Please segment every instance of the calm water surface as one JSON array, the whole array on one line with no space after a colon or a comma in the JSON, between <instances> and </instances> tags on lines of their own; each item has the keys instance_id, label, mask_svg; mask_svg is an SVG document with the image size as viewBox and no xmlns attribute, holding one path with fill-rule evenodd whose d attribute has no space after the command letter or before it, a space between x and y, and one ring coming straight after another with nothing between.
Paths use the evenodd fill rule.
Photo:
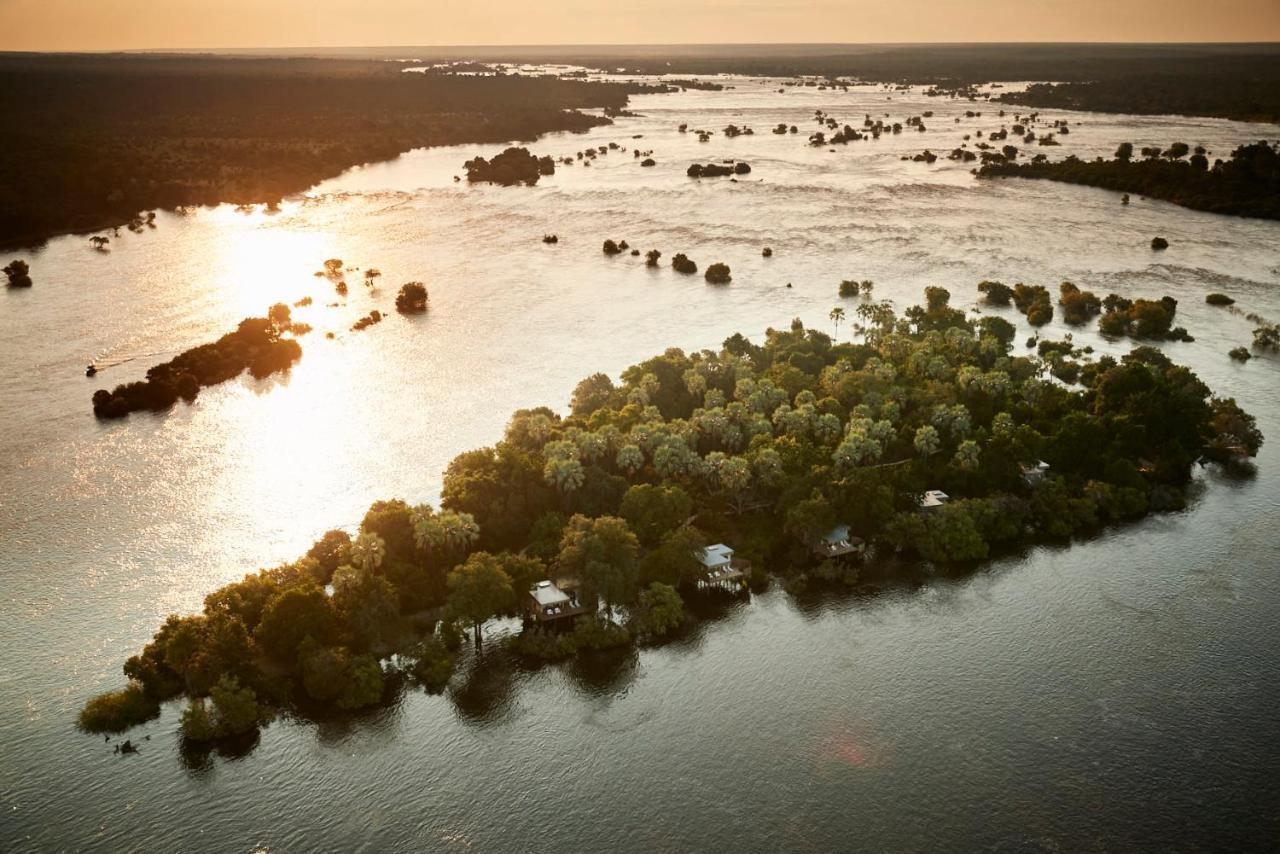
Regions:
<instances>
[{"instance_id":1,"label":"calm water surface","mask_svg":"<svg viewBox=\"0 0 1280 854\"><path fill-rule=\"evenodd\" d=\"M1227 291L1244 310L1280 318L1280 224L1213 216L1097 190L1042 182L976 182L960 164L902 162L902 154L950 151L965 134L1000 126L992 108L862 88L841 94L742 80L734 90L633 98L641 114L582 136L547 136L532 147L557 157L611 141L652 151L659 166L643 170L629 150L563 169L534 188L469 187L452 181L465 159L496 147L421 150L329 180L275 214L220 209L160 216L156 231L116 238L108 255L67 237L30 256L36 287L0 296L0 849L29 850L209 851L412 850L541 851L831 850L1150 851L1260 850L1280 847L1280 640L1280 477L1280 368L1271 356L1233 364L1224 353L1251 340L1246 319L1203 305L1206 291ZM1252 480L1203 472L1192 509L1062 548L1036 548L960 577L939 573L912 587L799 601L778 590L721 608L688 639L615 659L524 671L500 660L464 669L443 698L409 691L390 709L343 724L277 720L241 755L183 756L174 707L132 735L142 753L124 758L72 726L84 698L123 681L118 668L169 612L197 610L206 592L249 571L297 556L327 527L353 526L373 499L437 500L443 468L456 453L496 440L513 408L565 402L582 375L619 370L667 347L712 348L734 330L757 336L796 317L825 329L841 278L874 279L877 296L910 306L927 284L945 284L966 308L984 277L1180 299L1179 319L1198 339L1165 350L1254 413L1269 439ZM88 406L93 389L139 378L148 366L231 329L243 317L310 295L316 302L294 314L316 327L290 376L227 383L168 413L99 424ZM1118 144L1203 143L1217 155L1280 129L1225 121L1051 113L1078 123L1054 154L1109 155ZM932 108L929 129L831 151L804 145L816 108L857 126L865 113L899 120ZM346 330L409 279L428 283L433 308L425 318L391 317L362 334ZM372 291L352 273L349 300L312 275L329 256L384 273ZM732 265L733 285L716 289L664 265L676 252ZM741 181L686 179L691 161L744 157L755 170ZM606 236L665 252L662 269L599 251ZM701 144L678 126L750 125L757 134ZM801 126L800 136L769 134L778 121ZM95 381L81 375L90 360L109 366ZM1127 349L1076 331L1102 352ZM1148 249L1157 233L1172 243L1164 254Z\"/></svg>"}]
</instances>

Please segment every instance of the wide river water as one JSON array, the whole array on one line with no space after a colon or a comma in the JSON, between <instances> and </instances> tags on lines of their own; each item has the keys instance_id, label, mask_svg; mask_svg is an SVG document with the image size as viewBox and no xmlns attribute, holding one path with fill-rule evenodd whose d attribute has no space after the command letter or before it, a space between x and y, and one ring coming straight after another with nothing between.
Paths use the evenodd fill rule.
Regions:
<instances>
[{"instance_id":1,"label":"wide river water","mask_svg":"<svg viewBox=\"0 0 1280 854\"><path fill-rule=\"evenodd\" d=\"M329 180L275 214L218 209L158 216L157 229L115 238L105 254L70 236L29 255L36 287L0 295L0 850L223 851L1211 851L1276 849L1280 836L1280 362L1266 355L1238 365L1225 352L1252 339L1245 317L1204 305L1207 291L1227 291L1242 309L1280 320L1280 223L1216 216L1088 188L1021 180L978 182L957 162L902 162L902 154L950 151L965 133L998 128L994 107L863 87L842 93L739 79L732 90L632 98L638 114L582 136L550 135L531 148L560 157L607 142L653 150L656 168L618 151L519 189L455 184L463 160L499 147L424 149ZM725 608L684 640L594 666L463 668L443 697L408 691L390 708L343 723L276 720L243 755L184 756L174 706L130 735L142 752L127 757L73 727L86 697L124 682L119 668L169 613L197 611L206 592L249 571L297 556L328 527L353 527L374 499L437 500L445 465L456 453L497 440L512 409L544 403L561 409L583 375L619 370L666 347L712 348L735 330L755 337L796 317L824 329L842 278L874 279L876 297L914 305L926 285L943 284L966 309L985 278L1179 299L1178 319L1197 339L1164 349L1255 415L1268 439L1253 479L1204 470L1192 507L1068 546L1034 548L963 575L939 572L912 586L796 600L778 588ZM294 316L315 326L291 375L226 383L169 412L98 423L88 400L95 389L139 378L148 366L232 329L241 318L307 295L316 300ZM1051 112L1073 123L1062 147L1034 150L1108 157L1118 144L1204 143L1217 157L1280 128L1214 120ZM805 145L815 108L857 126L866 112L900 121L930 109L929 130L829 150ZM431 313L350 333L350 324L412 279L429 284ZM314 272L330 256L384 274L371 291L354 272L344 305ZM677 251L733 267L728 288L674 274L665 263ZM746 158L754 170L740 181L687 179L690 162ZM599 249L607 236L665 252L661 269ZM698 143L691 128L750 124L756 134ZM1125 352L1090 329L1075 336L1105 352ZM779 121L801 126L798 136L768 133ZM93 381L82 376L88 362L109 366ZM1172 245L1158 254L1148 244L1158 233Z\"/></svg>"}]
</instances>

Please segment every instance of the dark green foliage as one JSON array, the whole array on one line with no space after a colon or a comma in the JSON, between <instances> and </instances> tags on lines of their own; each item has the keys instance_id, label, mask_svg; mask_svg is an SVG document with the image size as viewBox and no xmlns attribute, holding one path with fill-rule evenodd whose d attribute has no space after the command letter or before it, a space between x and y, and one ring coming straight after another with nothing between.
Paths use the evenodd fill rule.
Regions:
<instances>
[{"instance_id":1,"label":"dark green foliage","mask_svg":"<svg viewBox=\"0 0 1280 854\"><path fill-rule=\"evenodd\" d=\"M619 512L644 545L653 548L669 533L684 525L692 511L693 505L692 498L678 485L668 485L638 484L629 488L623 497Z\"/></svg>"},{"instance_id":2,"label":"dark green foliage","mask_svg":"<svg viewBox=\"0 0 1280 854\"><path fill-rule=\"evenodd\" d=\"M7 279L7 286L17 288L27 288L32 287L33 283L30 275L29 266L25 261L16 258L2 269L5 274Z\"/></svg>"},{"instance_id":3,"label":"dark green foliage","mask_svg":"<svg viewBox=\"0 0 1280 854\"><path fill-rule=\"evenodd\" d=\"M379 703L385 680L376 654L437 692L447 683L465 628L524 611L531 586L547 577L575 591L584 611L553 627L534 624L507 643L520 655L550 660L668 634L682 622L679 592L707 579L697 556L708 543L724 542L753 563L752 587L775 575L853 583L859 578L857 555L834 561L814 554L813 546L837 524L880 549L902 549L935 561L981 561L1003 545L1065 537L1186 504L1186 485L1196 463L1238 464L1257 454L1263 439L1253 418L1153 347L1138 347L1120 360L1060 341L1040 340L1035 352L1011 353L1014 326L998 316L972 320L951 305L947 288L933 287L900 318L890 305L863 302L856 312L868 327L864 343L839 343L799 322L767 331L761 344L730 335L719 352L670 350L624 370L619 383L593 376L576 388L571 416L544 407L516 412L496 446L462 454L447 467L441 512L392 499L371 505L356 542L331 531L302 560L247 576L208 595L203 614L169 618L123 670L135 684L128 695L90 702L85 721L133 720L179 693L195 699L183 727L202 737L225 728L216 696L233 680L273 707L301 698L342 709ZM1064 284L1063 305L1078 302L1126 334L1171 335L1176 301L1095 297ZM1008 295L1024 311L1052 308L1046 288L1019 284ZM931 488L948 492L951 502L923 511L916 499ZM1023 468L1041 459L1050 469L1031 479ZM423 641L422 629L444 616L434 640ZM629 616L628 628L614 622L618 607Z\"/></svg>"},{"instance_id":4,"label":"dark green foliage","mask_svg":"<svg viewBox=\"0 0 1280 854\"><path fill-rule=\"evenodd\" d=\"M231 676L225 676L212 687L208 700L193 697L183 715L181 724L184 737L192 741L201 742L242 735L254 730L270 716L259 704L256 693Z\"/></svg>"},{"instance_id":5,"label":"dark green foliage","mask_svg":"<svg viewBox=\"0 0 1280 854\"><path fill-rule=\"evenodd\" d=\"M1246 362L1251 358L1252 354L1248 348L1242 346L1231 349L1228 354L1231 359L1241 362Z\"/></svg>"},{"instance_id":6,"label":"dark green foliage","mask_svg":"<svg viewBox=\"0 0 1280 854\"><path fill-rule=\"evenodd\" d=\"M1207 295L1205 300L1207 304L1215 306L1228 306L1234 304L1236 300L1225 294L1215 292Z\"/></svg>"},{"instance_id":7,"label":"dark green foliage","mask_svg":"<svg viewBox=\"0 0 1280 854\"><path fill-rule=\"evenodd\" d=\"M695 274L698 266L683 253L678 253L673 257L672 266L675 271L684 274Z\"/></svg>"},{"instance_id":8,"label":"dark green foliage","mask_svg":"<svg viewBox=\"0 0 1280 854\"><path fill-rule=\"evenodd\" d=\"M1099 328L1105 335L1114 336L1126 335L1140 339L1193 341L1185 329L1171 327L1176 313L1177 301L1168 295L1158 300L1139 299L1128 300L1113 294L1102 302L1106 313L1100 318Z\"/></svg>"},{"instance_id":9,"label":"dark green foliage","mask_svg":"<svg viewBox=\"0 0 1280 854\"><path fill-rule=\"evenodd\" d=\"M1280 154L1269 142L1261 141L1234 149L1229 160L1219 161L1210 169L1200 168L1198 164L1175 159L1151 157L1141 160L1083 161L1072 156L1058 162L994 163L983 165L978 172L981 177L1015 177L1047 179L1092 186L1164 200L1189 208L1217 213L1280 220ZM1153 249L1164 249L1168 244L1162 237L1152 241Z\"/></svg>"},{"instance_id":10,"label":"dark green foliage","mask_svg":"<svg viewBox=\"0 0 1280 854\"><path fill-rule=\"evenodd\" d=\"M990 305L1008 306L1013 296L1013 289L1002 283L994 281L984 281L978 284L978 289L984 296L984 301Z\"/></svg>"},{"instance_id":11,"label":"dark green foliage","mask_svg":"<svg viewBox=\"0 0 1280 854\"><path fill-rule=\"evenodd\" d=\"M310 699L333 704L340 708L351 710L373 705L381 700L384 687L382 670L371 655L352 655L347 649L341 647L329 648L310 644L299 654L304 687Z\"/></svg>"},{"instance_id":12,"label":"dark green foliage","mask_svg":"<svg viewBox=\"0 0 1280 854\"><path fill-rule=\"evenodd\" d=\"M308 551L306 556L316 561L321 573L317 580L326 585L331 579L338 567L349 560L349 550L351 542L350 535L341 530L329 530Z\"/></svg>"},{"instance_id":13,"label":"dark green foliage","mask_svg":"<svg viewBox=\"0 0 1280 854\"><path fill-rule=\"evenodd\" d=\"M146 381L118 385L113 391L101 390L94 393L92 400L95 415L101 418L120 418L134 411L167 409L179 399L194 400L201 388L235 378L247 369L256 380L289 368L302 356L301 346L294 340L280 337L282 327L268 318L249 318L242 321L235 332L225 335L217 341L188 350L168 362L149 368Z\"/></svg>"},{"instance_id":14,"label":"dark green foliage","mask_svg":"<svg viewBox=\"0 0 1280 854\"><path fill-rule=\"evenodd\" d=\"M1063 282L1060 287L1059 305L1063 307L1063 320L1070 325L1083 325L1101 312L1102 304L1098 297L1091 291L1082 291L1076 286L1069 282Z\"/></svg>"},{"instance_id":15,"label":"dark green foliage","mask_svg":"<svg viewBox=\"0 0 1280 854\"><path fill-rule=\"evenodd\" d=\"M713 284L728 284L731 280L731 275L729 266L723 263L713 263L706 268L705 275L706 281Z\"/></svg>"},{"instance_id":16,"label":"dark green foliage","mask_svg":"<svg viewBox=\"0 0 1280 854\"><path fill-rule=\"evenodd\" d=\"M433 636L424 639L413 651L412 673L419 683L430 693L439 693L444 690L455 669L455 657L438 638Z\"/></svg>"},{"instance_id":17,"label":"dark green foliage","mask_svg":"<svg viewBox=\"0 0 1280 854\"><path fill-rule=\"evenodd\" d=\"M628 626L633 635L648 637L662 637L680 626L684 617L682 598L673 586L655 582L651 584L639 594L636 606L631 611Z\"/></svg>"},{"instance_id":18,"label":"dark green foliage","mask_svg":"<svg viewBox=\"0 0 1280 854\"><path fill-rule=\"evenodd\" d=\"M254 639L264 652L281 663L292 664L297 657L300 645L307 639L323 644L329 642L337 635L338 623L328 596L318 588L294 588L281 594L268 605L254 634Z\"/></svg>"}]
</instances>

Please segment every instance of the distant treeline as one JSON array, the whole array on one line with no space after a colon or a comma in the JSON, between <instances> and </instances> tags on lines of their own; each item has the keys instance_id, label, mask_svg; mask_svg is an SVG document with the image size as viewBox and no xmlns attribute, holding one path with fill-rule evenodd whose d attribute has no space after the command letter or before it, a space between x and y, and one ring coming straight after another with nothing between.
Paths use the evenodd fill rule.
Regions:
<instances>
[{"instance_id":1,"label":"distant treeline","mask_svg":"<svg viewBox=\"0 0 1280 854\"><path fill-rule=\"evenodd\" d=\"M0 247L35 244L57 234L100 229L130 222L142 210L204 204L270 202L303 190L354 165L391 158L414 147L530 138L554 130L584 130L608 120L575 112L580 108L623 107L635 86L525 77L444 77L402 73L399 63L300 59L233 59L206 57L60 56L9 55L0 57L0 106L12 119L0 152Z\"/></svg>"},{"instance_id":2,"label":"distant treeline","mask_svg":"<svg viewBox=\"0 0 1280 854\"><path fill-rule=\"evenodd\" d=\"M1107 112L1212 116L1254 121L1280 121L1280 45L1264 44L960 44L956 45L746 45L583 48L522 48L469 50L468 56L492 62L566 62L633 73L695 75L729 73L786 77L805 76L853 78L899 84L935 85L944 92L987 82L1046 81L1072 84L1064 87L1034 87L1028 95L1004 95L1002 101L1038 107L1073 108ZM438 49L439 58L451 58L450 49Z\"/></svg>"},{"instance_id":3,"label":"distant treeline","mask_svg":"<svg viewBox=\"0 0 1280 854\"><path fill-rule=\"evenodd\" d=\"M1053 108L1115 113L1205 116L1257 122L1280 122L1280 58L1273 58L1267 71L1243 69L1236 73L1205 69L1198 64L1180 72L1124 75L1096 81L1054 84L1042 83L1032 85L1024 92L1002 94L997 101L1039 108Z\"/></svg>"},{"instance_id":4,"label":"distant treeline","mask_svg":"<svg viewBox=\"0 0 1280 854\"><path fill-rule=\"evenodd\" d=\"M1124 143L1114 160L1085 161L1072 157L1057 162L987 163L977 173L982 177L1008 177L1039 178L1097 187L1168 201L1189 208L1217 213L1280 220L1280 151L1265 141L1236 148L1228 161L1218 160L1210 167L1205 156L1198 153L1184 160L1188 146L1176 144L1163 154L1157 149L1145 149L1145 159L1131 160L1132 146Z\"/></svg>"}]
</instances>

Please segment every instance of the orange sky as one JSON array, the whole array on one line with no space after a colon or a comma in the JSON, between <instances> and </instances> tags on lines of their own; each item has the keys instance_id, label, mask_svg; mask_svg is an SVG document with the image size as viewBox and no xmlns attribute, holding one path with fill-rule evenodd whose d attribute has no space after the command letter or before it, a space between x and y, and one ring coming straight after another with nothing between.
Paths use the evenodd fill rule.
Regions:
<instances>
[{"instance_id":1,"label":"orange sky","mask_svg":"<svg viewBox=\"0 0 1280 854\"><path fill-rule=\"evenodd\" d=\"M161 0L147 4L136 0L0 0L0 50L99 50L103 49L507 44L1038 41L1280 41L1280 0L883 0L449 0Z\"/></svg>"}]
</instances>

